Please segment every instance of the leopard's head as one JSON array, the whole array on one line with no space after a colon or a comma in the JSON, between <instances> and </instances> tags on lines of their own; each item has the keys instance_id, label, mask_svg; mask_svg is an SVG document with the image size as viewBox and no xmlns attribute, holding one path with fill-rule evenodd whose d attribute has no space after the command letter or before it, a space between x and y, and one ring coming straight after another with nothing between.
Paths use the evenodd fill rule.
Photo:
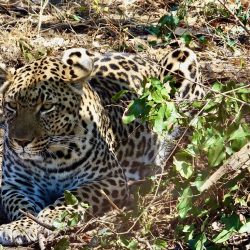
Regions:
<instances>
[{"instance_id":1,"label":"leopard's head","mask_svg":"<svg viewBox=\"0 0 250 250\"><path fill-rule=\"evenodd\" d=\"M3 107L5 134L5 142L7 147L14 152L21 158L27 160L42 160L42 155L50 144L53 138L66 136L70 135L79 122L79 112L81 100L81 92L83 85L92 72L93 64L88 52L84 49L70 49L64 52L62 58L46 57L35 61L16 70L8 68L5 72L5 81L0 88L0 93L3 99L2 103Z\"/></svg>"}]
</instances>

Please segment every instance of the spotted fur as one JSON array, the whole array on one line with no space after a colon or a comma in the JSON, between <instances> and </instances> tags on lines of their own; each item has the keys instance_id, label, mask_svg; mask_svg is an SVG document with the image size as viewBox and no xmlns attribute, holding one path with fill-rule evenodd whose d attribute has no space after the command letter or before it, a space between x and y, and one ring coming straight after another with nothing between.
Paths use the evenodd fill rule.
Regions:
<instances>
[{"instance_id":1,"label":"spotted fur","mask_svg":"<svg viewBox=\"0 0 250 250\"><path fill-rule=\"evenodd\" d=\"M1 192L2 204L11 223L0 226L0 244L8 245L29 243L36 240L38 236L42 231L38 225L21 213L20 209L35 215L39 220L52 224L64 210L80 213L82 221L86 221L89 214L99 215L110 208L110 203L102 193L102 189L117 206L122 206L128 197L127 180L141 178L150 172L148 165L154 164L159 165L169 152L169 146L151 131L147 124L136 121L128 125L122 124L122 118L126 104L132 99L136 97L141 88L142 81L146 78L154 76L162 79L170 72L178 77L176 86L180 91L176 93L176 98L186 98L191 100L204 96L203 91L197 83L198 79L197 61L194 53L188 49L178 49L169 54L163 56L159 63L134 54L115 53L98 56L91 55L84 49L71 49L66 51L61 59L48 57L38 60L19 69L6 71L6 79L0 90L3 96L4 128L4 143L2 188ZM79 200L91 204L87 211L81 204L71 205L67 204L63 194L65 190L70 190ZM119 101L112 100L112 96L120 90L129 90Z\"/></svg>"}]
</instances>

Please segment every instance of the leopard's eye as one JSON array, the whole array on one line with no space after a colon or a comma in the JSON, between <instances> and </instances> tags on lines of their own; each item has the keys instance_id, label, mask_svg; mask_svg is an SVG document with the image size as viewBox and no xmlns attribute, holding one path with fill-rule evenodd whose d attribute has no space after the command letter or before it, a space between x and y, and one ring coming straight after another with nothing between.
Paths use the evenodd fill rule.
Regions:
<instances>
[{"instance_id":1,"label":"leopard's eye","mask_svg":"<svg viewBox=\"0 0 250 250\"><path fill-rule=\"evenodd\" d=\"M5 105L6 109L13 112L17 110L17 103L15 102L6 102Z\"/></svg>"},{"instance_id":2,"label":"leopard's eye","mask_svg":"<svg viewBox=\"0 0 250 250\"><path fill-rule=\"evenodd\" d=\"M41 106L40 111L42 113L47 113L53 111L55 108L55 104L51 103L45 103Z\"/></svg>"}]
</instances>

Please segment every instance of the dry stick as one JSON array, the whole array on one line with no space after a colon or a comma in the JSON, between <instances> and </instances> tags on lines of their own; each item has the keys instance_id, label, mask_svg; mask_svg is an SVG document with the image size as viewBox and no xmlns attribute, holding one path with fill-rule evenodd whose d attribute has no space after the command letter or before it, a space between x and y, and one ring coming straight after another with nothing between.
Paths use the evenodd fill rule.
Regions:
<instances>
[{"instance_id":1,"label":"dry stick","mask_svg":"<svg viewBox=\"0 0 250 250\"><path fill-rule=\"evenodd\" d=\"M38 242L40 249L41 250L45 250L46 248L45 242L46 240L45 236L43 234L39 233L38 236Z\"/></svg>"},{"instance_id":2,"label":"dry stick","mask_svg":"<svg viewBox=\"0 0 250 250\"><path fill-rule=\"evenodd\" d=\"M114 203L106 193L101 189L100 191L102 195L103 194L107 200L108 200L111 205L115 210L119 211L120 214L122 214L122 210L115 205L117 204L114 204Z\"/></svg>"},{"instance_id":3,"label":"dry stick","mask_svg":"<svg viewBox=\"0 0 250 250\"><path fill-rule=\"evenodd\" d=\"M41 27L42 22L42 18L44 10L45 9L49 2L49 0L45 0L44 5L43 2L44 1L40 0L41 1L40 8L39 18L38 27L38 31L37 35L39 35Z\"/></svg>"},{"instance_id":4,"label":"dry stick","mask_svg":"<svg viewBox=\"0 0 250 250\"><path fill-rule=\"evenodd\" d=\"M238 90L250 87L250 84L245 85L234 89L232 89L224 92L222 93L226 94L238 91Z\"/></svg>"},{"instance_id":5,"label":"dry stick","mask_svg":"<svg viewBox=\"0 0 250 250\"><path fill-rule=\"evenodd\" d=\"M146 245L149 250L153 250L152 246L151 245L147 239L136 237L137 240L142 243Z\"/></svg>"},{"instance_id":6,"label":"dry stick","mask_svg":"<svg viewBox=\"0 0 250 250\"><path fill-rule=\"evenodd\" d=\"M226 5L225 1L222 2L221 0L216 0L222 5L223 5L224 8L228 11L229 11L230 14L233 15L233 16L238 22L242 28L246 31L249 36L250 36L250 32L242 22L239 18L239 17L234 14L235 13L231 11Z\"/></svg>"},{"instance_id":7,"label":"dry stick","mask_svg":"<svg viewBox=\"0 0 250 250\"><path fill-rule=\"evenodd\" d=\"M202 186L200 189L201 192L203 192L207 190L213 186L222 176L231 171L235 171L235 172L239 170L250 166L250 143L246 144L241 150L234 154L214 173L210 176Z\"/></svg>"},{"instance_id":8,"label":"dry stick","mask_svg":"<svg viewBox=\"0 0 250 250\"><path fill-rule=\"evenodd\" d=\"M45 223L41 221L36 217L28 212L26 212L21 209L19 209L22 214L23 214L38 224L47 229L52 231L56 229L55 227L49 224Z\"/></svg>"}]
</instances>

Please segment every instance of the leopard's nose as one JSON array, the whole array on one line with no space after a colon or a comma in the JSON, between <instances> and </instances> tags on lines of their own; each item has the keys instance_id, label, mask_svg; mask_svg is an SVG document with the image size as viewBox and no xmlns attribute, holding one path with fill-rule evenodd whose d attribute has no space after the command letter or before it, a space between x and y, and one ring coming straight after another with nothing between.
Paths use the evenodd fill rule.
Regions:
<instances>
[{"instance_id":1,"label":"leopard's nose","mask_svg":"<svg viewBox=\"0 0 250 250\"><path fill-rule=\"evenodd\" d=\"M15 142L20 146L24 148L26 146L33 141L33 139L29 140L25 139L22 140L18 139L14 139Z\"/></svg>"}]
</instances>

